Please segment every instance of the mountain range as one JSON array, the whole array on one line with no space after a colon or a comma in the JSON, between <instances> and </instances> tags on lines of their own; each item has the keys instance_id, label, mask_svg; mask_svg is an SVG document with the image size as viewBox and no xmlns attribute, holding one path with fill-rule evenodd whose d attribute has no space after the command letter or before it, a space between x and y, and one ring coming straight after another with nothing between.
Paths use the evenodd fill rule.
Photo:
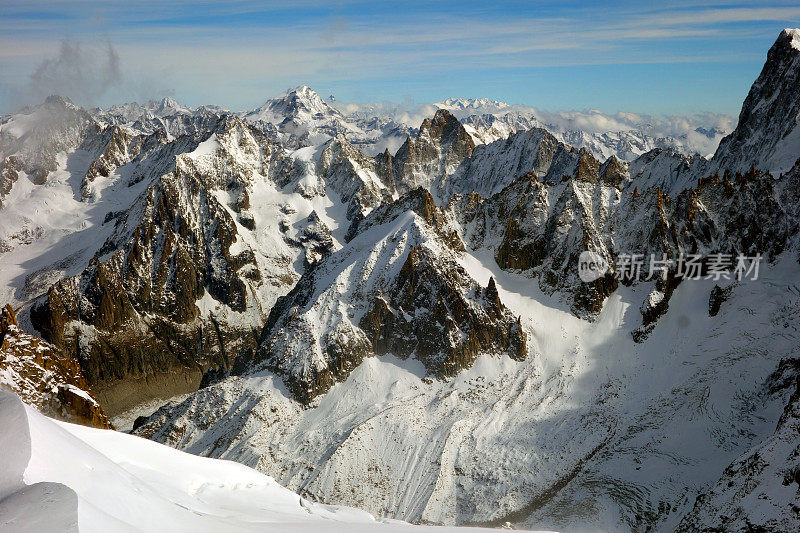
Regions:
<instances>
[{"instance_id":1,"label":"mountain range","mask_svg":"<svg viewBox=\"0 0 800 533\"><path fill-rule=\"evenodd\" d=\"M800 30L786 30L778 36L730 134L709 127L676 137L652 135L645 127L600 132L575 129L496 101L448 99L418 125L361 110L345 114L304 85L237 114L214 106L186 108L173 100L86 110L56 96L0 120L0 302L7 304L0 332L0 382L46 414L101 427L109 425L196 455L236 461L268 475L309 501L357 507L382 517L429 524L533 527L566 530L791 530L799 527L800 321L800 127ZM699 280L684 279L676 260L685 255L761 257L757 279L705 275ZM620 279L625 253L673 260L662 277ZM578 272L583 252L591 252L607 266L597 278L584 282ZM43 386L42 369L60 368Z\"/></svg>"}]
</instances>

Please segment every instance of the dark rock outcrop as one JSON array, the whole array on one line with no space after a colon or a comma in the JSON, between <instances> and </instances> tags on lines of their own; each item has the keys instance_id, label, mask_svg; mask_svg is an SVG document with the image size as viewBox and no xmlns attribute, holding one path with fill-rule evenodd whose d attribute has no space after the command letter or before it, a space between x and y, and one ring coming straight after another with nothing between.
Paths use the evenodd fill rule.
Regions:
<instances>
[{"instance_id":1,"label":"dark rock outcrop","mask_svg":"<svg viewBox=\"0 0 800 533\"><path fill-rule=\"evenodd\" d=\"M232 311L244 311L248 306L248 284L261 280L252 250L245 249L235 255L229 250L237 238L236 225L230 214L209 192L201 177L179 164L172 173L164 176L145 192L132 212L118 221L114 232L82 275L59 281L31 310L32 323L45 338L79 361L90 383L107 409L113 413L153 396L169 396L197 388L202 373L211 366L229 369L240 352L256 349L256 337L252 329L227 323L224 318L202 317L196 302L206 294ZM102 256L114 250L108 258Z\"/></svg>"},{"instance_id":2,"label":"dark rock outcrop","mask_svg":"<svg viewBox=\"0 0 800 533\"><path fill-rule=\"evenodd\" d=\"M312 213L307 217L305 225L298 236L298 240L305 251L304 263L306 268L309 268L317 262L334 252L334 242L329 229L325 223L320 219L316 211L312 211Z\"/></svg>"},{"instance_id":3,"label":"dark rock outcrop","mask_svg":"<svg viewBox=\"0 0 800 533\"><path fill-rule=\"evenodd\" d=\"M729 297L734 286L729 286L725 288L721 288L719 285L715 285L712 290L709 297L708 310L709 316L715 317L719 313L721 306Z\"/></svg>"},{"instance_id":4,"label":"dark rock outcrop","mask_svg":"<svg viewBox=\"0 0 800 533\"><path fill-rule=\"evenodd\" d=\"M359 325L366 333L376 354L390 353L402 357L414 357L422 362L429 373L438 377L452 376L462 369L470 367L479 353L508 354L512 359L522 360L527 356L526 337L518 320L502 305L493 278L485 289L476 288L465 271L433 255L424 246L410 249L397 279L389 290L375 296L370 309L363 317Z\"/></svg>"},{"instance_id":5,"label":"dark rock outcrop","mask_svg":"<svg viewBox=\"0 0 800 533\"><path fill-rule=\"evenodd\" d=\"M426 118L420 127L419 133L416 138L409 137L390 160L383 160L384 165L391 164L392 180L401 194L421 186L427 188L444 175L454 173L463 162L471 156L476 144L457 118L445 110L438 110L432 119ZM390 176L385 176L383 180L388 181Z\"/></svg>"}]
</instances>

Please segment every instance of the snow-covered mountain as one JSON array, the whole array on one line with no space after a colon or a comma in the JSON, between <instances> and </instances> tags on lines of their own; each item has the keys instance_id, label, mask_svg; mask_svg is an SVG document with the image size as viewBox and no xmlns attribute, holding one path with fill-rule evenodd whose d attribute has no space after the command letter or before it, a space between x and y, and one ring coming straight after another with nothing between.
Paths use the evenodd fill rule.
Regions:
<instances>
[{"instance_id":1,"label":"snow-covered mountain","mask_svg":"<svg viewBox=\"0 0 800 533\"><path fill-rule=\"evenodd\" d=\"M498 111L509 106L507 104L497 100L491 100L487 98L468 99L462 98L448 98L441 102L432 104L439 109L444 109L450 111L477 110L484 112Z\"/></svg>"},{"instance_id":2,"label":"snow-covered mountain","mask_svg":"<svg viewBox=\"0 0 800 533\"><path fill-rule=\"evenodd\" d=\"M559 140L574 147L588 149L597 159L605 159L613 155L625 161L631 161L656 148L676 150L689 156L695 154L710 156L726 133L716 128L705 129L700 126L682 133L669 135L661 129L639 119L624 121L604 115L598 111L591 111L579 116L551 114L545 115L530 108L509 111L459 116L477 143L487 143L506 138L512 133L533 128L546 129Z\"/></svg>"},{"instance_id":3,"label":"snow-covered mountain","mask_svg":"<svg viewBox=\"0 0 800 533\"><path fill-rule=\"evenodd\" d=\"M93 111L93 116L101 123L114 125L126 128L141 134L151 134L157 131L163 131L167 137L174 138L194 133L212 126L225 111L216 106L202 106L198 108L190 108L180 104L172 98L166 97L159 101L150 101L143 105L136 103L130 103L113 106L107 110L99 109Z\"/></svg>"},{"instance_id":4,"label":"snow-covered mountain","mask_svg":"<svg viewBox=\"0 0 800 533\"><path fill-rule=\"evenodd\" d=\"M566 113L548 113L529 107L512 105L485 98L472 99L452 98L430 105L420 105L412 109L402 105L376 104L335 104L327 102L306 86L301 86L267 102L259 108L242 115L249 121L295 145L318 143L341 134L367 155L376 155L387 149L393 154L409 136L416 136L423 119L439 109L448 111L462 122L476 144L486 144L506 138L513 133L535 128L546 129L559 140L574 147L588 149L596 158L604 160L613 155L626 162L656 148L671 149L689 156L696 153L711 156L727 132L719 126L720 118L690 120L682 118L671 121L625 113L609 116L595 110ZM313 142L303 138L314 136Z\"/></svg>"},{"instance_id":5,"label":"snow-covered mountain","mask_svg":"<svg viewBox=\"0 0 800 533\"><path fill-rule=\"evenodd\" d=\"M590 134L518 113L469 115L492 102L453 101L408 130L384 117L341 113L303 85L246 114L210 107L188 109L171 101L90 113L57 97L0 120L0 297L20 310L18 328L39 335L80 372L105 413L127 421L152 401L164 406L136 420L134 433L185 451L244 463L311 500L356 506L376 515L418 522L582 529L631 530L759 525L777 530L796 519L797 491L792 457L800 295L800 165L792 164L779 176L765 172L773 153L800 155L773 133L780 123L791 138L796 88L795 33L782 33L744 106L738 127L710 161L632 130ZM662 276L619 281L622 253L675 260L682 254L763 256L759 279L684 279L673 261ZM587 283L579 275L579 257L588 250L608 268ZM717 503L735 501L742 493L748 501L733 513L723 515ZM397 151L372 149L403 135ZM769 122L759 112L763 107L775 114ZM710 140L720 131L695 131Z\"/></svg>"},{"instance_id":6,"label":"snow-covered mountain","mask_svg":"<svg viewBox=\"0 0 800 533\"><path fill-rule=\"evenodd\" d=\"M245 121L276 132L283 143L298 146L318 144L338 135L359 133L359 129L350 124L341 113L326 102L313 90L304 85L293 89L265 102L262 106L242 115Z\"/></svg>"},{"instance_id":7,"label":"snow-covered mountain","mask_svg":"<svg viewBox=\"0 0 800 533\"><path fill-rule=\"evenodd\" d=\"M752 166L779 174L787 171L793 167L800 149L800 129L798 125L800 112L800 29L785 29L768 52L766 62L759 76L752 86L744 102L736 129L722 141L713 158L716 169L744 172Z\"/></svg>"},{"instance_id":8,"label":"snow-covered mountain","mask_svg":"<svg viewBox=\"0 0 800 533\"><path fill-rule=\"evenodd\" d=\"M315 91L304 85L290 90L279 96L266 102L260 108L241 114L244 120L257 126L286 146L300 147L320 144L338 136L346 136L348 140L369 155L375 155L391 147L393 152L413 130L410 126L398 123L390 118L368 114L354 114L345 116L337 109L324 100Z\"/></svg>"}]
</instances>

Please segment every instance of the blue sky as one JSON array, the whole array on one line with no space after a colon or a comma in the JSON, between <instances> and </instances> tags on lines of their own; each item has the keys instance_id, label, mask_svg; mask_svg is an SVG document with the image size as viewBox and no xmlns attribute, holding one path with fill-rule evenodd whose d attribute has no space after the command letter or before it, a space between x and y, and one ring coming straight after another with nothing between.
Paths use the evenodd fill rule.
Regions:
<instances>
[{"instance_id":1,"label":"blue sky","mask_svg":"<svg viewBox=\"0 0 800 533\"><path fill-rule=\"evenodd\" d=\"M234 110L252 108L285 89L303 83L345 102L399 101L434 102L450 96L485 97L552 110L594 108L606 112L627 111L656 114L685 114L707 111L735 115L764 61L767 51L782 28L800 26L800 6L795 2L728 3L676 0L649 7L642 2L507 2L475 1L410 3L373 1L218 2L82 1L0 1L0 110L4 111L56 89L83 105L116 103L170 95L187 104L215 103ZM39 69L35 84L30 78Z\"/></svg>"}]
</instances>

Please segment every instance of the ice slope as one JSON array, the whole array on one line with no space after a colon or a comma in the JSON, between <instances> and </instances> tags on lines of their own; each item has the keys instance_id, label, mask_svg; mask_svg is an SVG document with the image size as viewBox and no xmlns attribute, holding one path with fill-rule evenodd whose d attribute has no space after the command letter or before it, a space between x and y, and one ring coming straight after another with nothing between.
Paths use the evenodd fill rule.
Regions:
<instances>
[{"instance_id":1,"label":"ice slope","mask_svg":"<svg viewBox=\"0 0 800 533\"><path fill-rule=\"evenodd\" d=\"M431 530L444 532L448 529L414 526L396 521L376 520L371 514L351 508L313 503L282 487L271 478L237 463L197 457L133 436L112 431L98 430L51 420L25 405L14 395L0 391L0 467L0 531L185 531L189 532L212 531L348 531L422 532ZM474 527L457 531L480 531Z\"/></svg>"}]
</instances>

